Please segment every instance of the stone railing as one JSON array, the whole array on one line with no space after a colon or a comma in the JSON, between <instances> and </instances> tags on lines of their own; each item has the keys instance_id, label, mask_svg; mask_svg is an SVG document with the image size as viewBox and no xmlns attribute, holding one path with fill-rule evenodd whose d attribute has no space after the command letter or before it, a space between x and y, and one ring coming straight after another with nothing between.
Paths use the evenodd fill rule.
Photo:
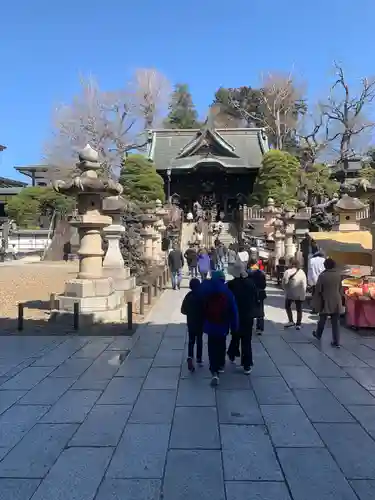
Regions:
<instances>
[{"instance_id":1,"label":"stone railing","mask_svg":"<svg viewBox=\"0 0 375 500\"><path fill-rule=\"evenodd\" d=\"M244 204L243 211L243 217L244 221L259 220L264 220L265 218L264 213L265 209L256 206L250 207ZM370 207L368 206L356 214L357 220L361 220L369 218L370 213ZM311 216L312 212L312 208L307 206L304 212Z\"/></svg>"}]
</instances>

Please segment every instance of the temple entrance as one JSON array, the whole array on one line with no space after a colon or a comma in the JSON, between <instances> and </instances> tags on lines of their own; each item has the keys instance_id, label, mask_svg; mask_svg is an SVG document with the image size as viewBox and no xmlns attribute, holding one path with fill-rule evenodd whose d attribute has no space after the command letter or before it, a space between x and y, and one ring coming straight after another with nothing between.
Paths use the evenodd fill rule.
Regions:
<instances>
[{"instance_id":1,"label":"temple entrance","mask_svg":"<svg viewBox=\"0 0 375 500\"><path fill-rule=\"evenodd\" d=\"M217 164L203 164L192 170L172 170L170 184L170 191L173 197L178 198L180 207L186 214L193 209L194 202L198 201L204 211L209 211L213 217L213 221L216 221L221 212L224 214L224 222L232 222L234 216L240 205L246 203L248 197L252 190L256 172L251 170L233 172L219 167Z\"/></svg>"}]
</instances>

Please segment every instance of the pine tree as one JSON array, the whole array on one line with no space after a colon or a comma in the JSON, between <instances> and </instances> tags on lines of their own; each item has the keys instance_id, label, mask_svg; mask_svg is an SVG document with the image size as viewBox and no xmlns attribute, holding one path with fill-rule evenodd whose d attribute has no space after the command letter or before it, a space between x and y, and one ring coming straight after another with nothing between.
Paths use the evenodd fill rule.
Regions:
<instances>
[{"instance_id":1,"label":"pine tree","mask_svg":"<svg viewBox=\"0 0 375 500\"><path fill-rule=\"evenodd\" d=\"M300 166L298 160L287 152L276 150L271 150L264 155L261 168L255 181L252 199L254 201L262 206L266 206L267 198L272 197L278 205L283 204L294 205L298 199L298 191L299 175Z\"/></svg>"},{"instance_id":2,"label":"pine tree","mask_svg":"<svg viewBox=\"0 0 375 500\"><path fill-rule=\"evenodd\" d=\"M145 157L139 154L132 154L127 157L123 164L120 174L119 182L124 187L124 196L128 199L135 202L150 202L158 200L164 201L165 197L163 180L156 170L154 164Z\"/></svg>"},{"instance_id":3,"label":"pine tree","mask_svg":"<svg viewBox=\"0 0 375 500\"><path fill-rule=\"evenodd\" d=\"M176 84L174 91L172 94L171 101L169 107L169 113L164 123L166 128L181 129L185 129L200 128L198 117L189 88L187 84Z\"/></svg>"}]
</instances>

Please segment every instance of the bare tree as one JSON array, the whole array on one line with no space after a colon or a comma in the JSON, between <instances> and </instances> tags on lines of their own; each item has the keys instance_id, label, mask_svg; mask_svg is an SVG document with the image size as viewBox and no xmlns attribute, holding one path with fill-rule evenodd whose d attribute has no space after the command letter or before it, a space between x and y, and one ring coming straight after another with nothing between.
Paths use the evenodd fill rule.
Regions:
<instances>
[{"instance_id":1,"label":"bare tree","mask_svg":"<svg viewBox=\"0 0 375 500\"><path fill-rule=\"evenodd\" d=\"M319 109L317 113L310 113L303 116L302 120L300 120L297 127L296 136L298 140L301 153L300 161L302 167L305 171L315 163L320 154L324 151L327 146L327 141L324 132L324 119L322 114Z\"/></svg>"},{"instance_id":2,"label":"bare tree","mask_svg":"<svg viewBox=\"0 0 375 500\"><path fill-rule=\"evenodd\" d=\"M133 79L122 89L114 91L104 91L100 89L98 84L94 78L81 79L81 87L79 95L75 96L70 104L60 106L54 111L52 136L45 146L45 156L47 161L52 167L50 171L52 178L63 177L70 175L77 158L77 151L88 143L99 152L100 157L105 173L110 176L117 173L127 152L134 150L144 150L149 140L146 129L153 125L156 118L162 111L167 89L167 79L155 70L142 69L136 71Z\"/></svg>"},{"instance_id":3,"label":"bare tree","mask_svg":"<svg viewBox=\"0 0 375 500\"><path fill-rule=\"evenodd\" d=\"M366 112L374 100L375 96L375 80L366 78L361 79L361 88L359 94L355 94L350 87L345 75L343 67L335 62L334 64L335 68L336 80L332 86L330 92L327 102L321 104L322 115L325 121L326 135L326 141L330 143L337 153L344 167L344 173L348 168L350 159L355 153L354 149L355 143L375 126L375 122L366 119Z\"/></svg>"},{"instance_id":4,"label":"bare tree","mask_svg":"<svg viewBox=\"0 0 375 500\"><path fill-rule=\"evenodd\" d=\"M286 75L276 74L269 74L262 78L262 84L258 98L259 102L257 107L258 111L252 112L242 108L239 103L233 98L232 105L238 109L243 117L248 122L254 122L259 124L264 127L271 143L276 149L282 149L285 141L294 134L300 112L304 111L305 105L304 106L302 87L298 85L294 82L291 74Z\"/></svg>"},{"instance_id":5,"label":"bare tree","mask_svg":"<svg viewBox=\"0 0 375 500\"><path fill-rule=\"evenodd\" d=\"M164 74L153 68L142 68L136 70L134 76L132 83L133 90L135 97L135 104L139 114L144 120L144 125L145 129L150 129L159 124L167 113L170 96L172 92L172 87L169 81Z\"/></svg>"}]
</instances>

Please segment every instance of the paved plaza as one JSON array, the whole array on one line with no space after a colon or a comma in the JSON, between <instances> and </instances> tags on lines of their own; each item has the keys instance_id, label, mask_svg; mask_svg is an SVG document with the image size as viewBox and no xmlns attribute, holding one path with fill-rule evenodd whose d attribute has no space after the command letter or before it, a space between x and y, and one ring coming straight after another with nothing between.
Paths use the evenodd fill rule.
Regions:
<instances>
[{"instance_id":1,"label":"paved plaza","mask_svg":"<svg viewBox=\"0 0 375 500\"><path fill-rule=\"evenodd\" d=\"M0 337L0 500L235 500L373 500L375 496L375 338L358 336L348 330L343 334L341 351L330 348L330 330L319 347L311 335L314 318L305 315L306 325L301 332L282 330L284 318L282 291L270 289L267 308L266 334L254 341L255 367L249 378L238 368L229 365L216 391L209 386L210 376L206 365L191 375L186 370L186 328L179 308L186 288L178 292L167 290L149 315L148 323L139 327L135 338L117 337Z\"/></svg>"}]
</instances>

